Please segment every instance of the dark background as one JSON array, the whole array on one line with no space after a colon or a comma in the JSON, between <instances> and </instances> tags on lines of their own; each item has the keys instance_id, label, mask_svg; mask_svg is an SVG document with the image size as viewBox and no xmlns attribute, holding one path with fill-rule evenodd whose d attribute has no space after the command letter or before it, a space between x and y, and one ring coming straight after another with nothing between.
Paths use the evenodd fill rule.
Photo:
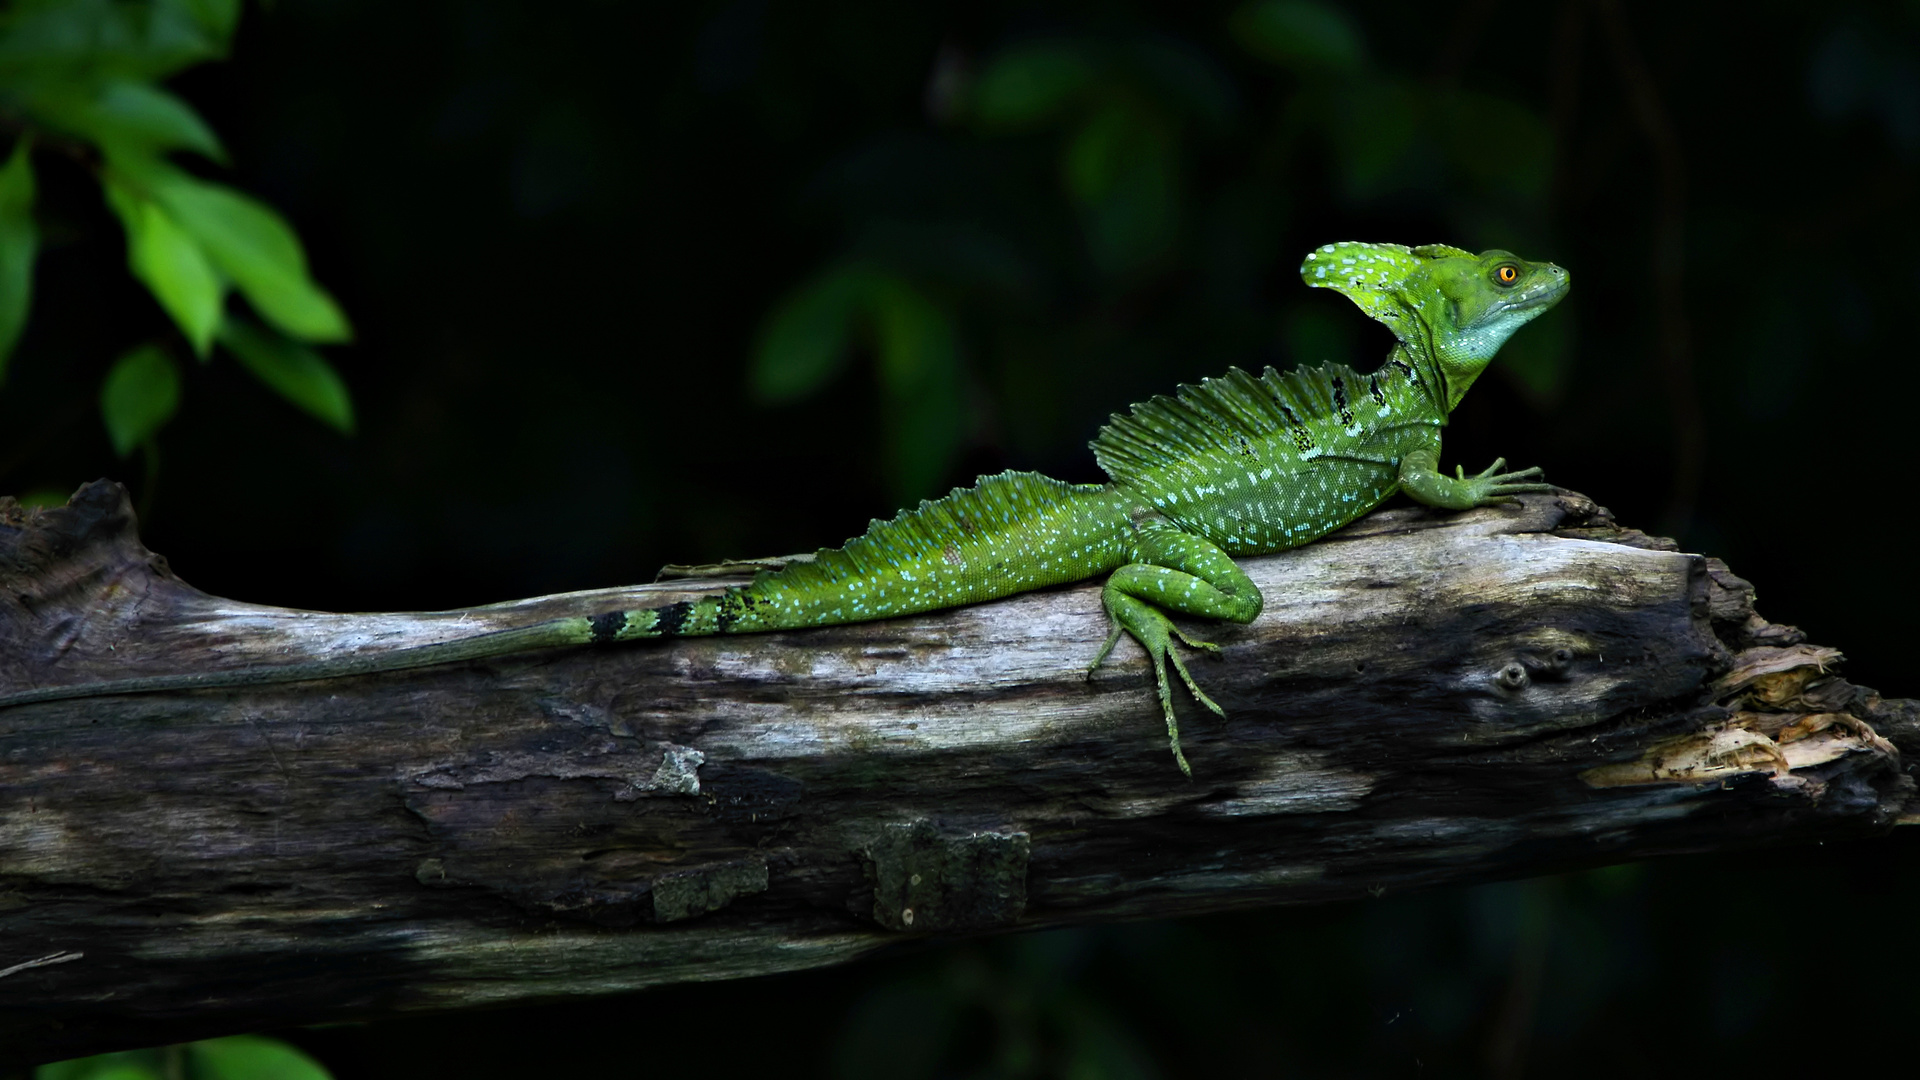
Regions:
<instances>
[{"instance_id":1,"label":"dark background","mask_svg":"<svg viewBox=\"0 0 1920 1080\"><path fill-rule=\"evenodd\" d=\"M1572 270L1572 298L1521 335L1455 415L1447 459L1478 469L1498 453L1608 504L1622 520L1723 558L1758 585L1762 613L1846 651L1848 677L1900 697L1920 694L1906 661L1914 580L1904 523L1920 263L1920 4L1376 3L1288 9L1321 35L1290 51L1236 4L774 2L656 5L284 0L245 16L232 58L174 80L232 149L231 180L287 213L358 330L355 345L327 350L355 394L359 433L343 438L268 394L230 360L190 367L182 412L159 437L157 461L116 459L97 418L98 380L115 354L174 332L126 269L120 231L79 166L46 160L35 314L0 395L0 491L46 496L104 474L134 487L148 544L199 588L248 601L337 610L442 608L649 579L661 564L791 552L836 543L913 499L1007 466L1098 480L1086 443L1110 411L1228 367L1339 359L1370 369L1388 339L1337 297L1303 289L1294 269L1311 246L1341 238L1507 248ZM1234 1074L1572 1075L1762 1066L1897 1044L1914 1009L1914 840L1898 838L1841 849L1764 850L1355 903L944 945L845 969L544 1008L288 1034L346 1076L775 1071L802 1076L1176 1076ZM934 379L890 383L885 336L856 319L844 365L777 401L778 356L753 364L769 320L812 281L852 265L901 283L933 313ZM1059 108L992 112L978 89L1013 56L1037 73L1093 72Z\"/></svg>"}]
</instances>

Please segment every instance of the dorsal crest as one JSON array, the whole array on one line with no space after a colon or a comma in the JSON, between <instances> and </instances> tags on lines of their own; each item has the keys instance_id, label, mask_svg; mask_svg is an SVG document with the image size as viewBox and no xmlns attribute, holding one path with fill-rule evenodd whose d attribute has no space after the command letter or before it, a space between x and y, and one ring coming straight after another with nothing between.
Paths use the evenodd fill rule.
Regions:
<instances>
[{"instance_id":1,"label":"dorsal crest","mask_svg":"<svg viewBox=\"0 0 1920 1080\"><path fill-rule=\"evenodd\" d=\"M1174 396L1159 395L1134 407L1128 415L1114 414L1091 444L1101 468L1117 483L1140 483L1151 471L1188 464L1201 458L1250 454L1279 439L1298 448L1310 422L1337 414L1341 399L1366 392L1367 380L1341 365L1331 365L1281 374L1270 366L1259 378L1235 367L1222 376L1180 386Z\"/></svg>"},{"instance_id":2,"label":"dorsal crest","mask_svg":"<svg viewBox=\"0 0 1920 1080\"><path fill-rule=\"evenodd\" d=\"M957 488L941 499L923 502L916 508L902 511L890 520L872 520L867 531L837 549L822 549L809 561L790 563L781 571L761 571L755 582L765 582L777 576L784 583L796 587L855 579L938 555L950 548L977 543L981 537L1001 535L1046 509L1099 488L1056 480L1037 473L1011 471L980 478L972 488Z\"/></svg>"}]
</instances>

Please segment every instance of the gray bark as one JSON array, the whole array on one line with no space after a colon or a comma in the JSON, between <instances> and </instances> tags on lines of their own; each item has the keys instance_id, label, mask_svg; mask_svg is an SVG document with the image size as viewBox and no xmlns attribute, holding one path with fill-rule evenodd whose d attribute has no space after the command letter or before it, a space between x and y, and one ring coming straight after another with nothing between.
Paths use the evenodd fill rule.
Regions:
<instances>
[{"instance_id":1,"label":"gray bark","mask_svg":"<svg viewBox=\"0 0 1920 1080\"><path fill-rule=\"evenodd\" d=\"M1665 853L1876 833L1914 816L1915 795L1899 756L1920 747L1920 708L1850 685L1831 671L1839 655L1753 613L1751 588L1717 562L1621 527L1583 496L1565 493L1465 514L1385 510L1307 548L1243 563L1269 603L1254 625L1198 627L1224 648L1193 671L1230 717L1220 722L1176 690L1193 780L1173 766L1144 657L1127 641L1091 682L1081 676L1107 631L1093 583L865 626L552 652L332 682L52 702L0 709L0 1067L291 1023L609 993L832 964L905 939L1302 902L1603 864ZM452 613L338 615L241 604L192 590L139 544L122 489L103 482L56 511L27 511L0 499L0 690L307 659L442 640L546 617L668 602L718 585L686 581L547 597Z\"/></svg>"}]
</instances>

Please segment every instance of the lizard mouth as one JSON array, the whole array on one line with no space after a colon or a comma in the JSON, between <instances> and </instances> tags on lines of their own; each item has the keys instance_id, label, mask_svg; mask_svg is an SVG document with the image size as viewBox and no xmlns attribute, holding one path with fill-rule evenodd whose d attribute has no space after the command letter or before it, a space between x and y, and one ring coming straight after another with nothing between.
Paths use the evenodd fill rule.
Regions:
<instances>
[{"instance_id":1,"label":"lizard mouth","mask_svg":"<svg viewBox=\"0 0 1920 1080\"><path fill-rule=\"evenodd\" d=\"M1521 311L1550 307L1564 297L1570 289L1570 275L1563 269L1550 263L1539 267L1534 279L1508 298L1500 307L1506 312Z\"/></svg>"}]
</instances>

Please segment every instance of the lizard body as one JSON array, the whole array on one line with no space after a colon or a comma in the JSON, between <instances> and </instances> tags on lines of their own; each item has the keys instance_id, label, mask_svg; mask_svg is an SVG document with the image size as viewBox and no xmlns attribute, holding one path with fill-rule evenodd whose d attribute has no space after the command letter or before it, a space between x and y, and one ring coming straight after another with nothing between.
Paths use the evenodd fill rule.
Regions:
<instances>
[{"instance_id":1,"label":"lizard body","mask_svg":"<svg viewBox=\"0 0 1920 1080\"><path fill-rule=\"evenodd\" d=\"M1453 408L1510 333L1564 297L1570 280L1562 269L1493 250L1478 256L1449 247L1346 243L1325 246L1308 255L1301 272L1307 284L1342 291L1399 338L1382 367L1366 375L1340 364L1258 376L1236 369L1116 414L1092 444L1108 484L1070 484L1027 472L1001 473L872 526L860 537L711 596L657 607L559 619L449 642L342 659L46 688L0 696L0 707L66 698L305 681L466 661L534 649L669 637L779 630L867 621L962 605L1107 574L1102 600L1114 629L1087 674L1102 663L1124 631L1135 637L1152 657L1172 752L1186 773L1166 668L1169 661L1196 699L1218 714L1222 711L1194 682L1172 640L1212 650L1172 625L1167 612L1248 623L1261 612L1262 597L1231 556L1271 553L1307 543L1370 511L1398 490L1434 507L1465 510L1522 492L1551 490L1533 469L1502 473L1503 460L1474 477L1438 471L1441 430Z\"/></svg>"}]
</instances>

